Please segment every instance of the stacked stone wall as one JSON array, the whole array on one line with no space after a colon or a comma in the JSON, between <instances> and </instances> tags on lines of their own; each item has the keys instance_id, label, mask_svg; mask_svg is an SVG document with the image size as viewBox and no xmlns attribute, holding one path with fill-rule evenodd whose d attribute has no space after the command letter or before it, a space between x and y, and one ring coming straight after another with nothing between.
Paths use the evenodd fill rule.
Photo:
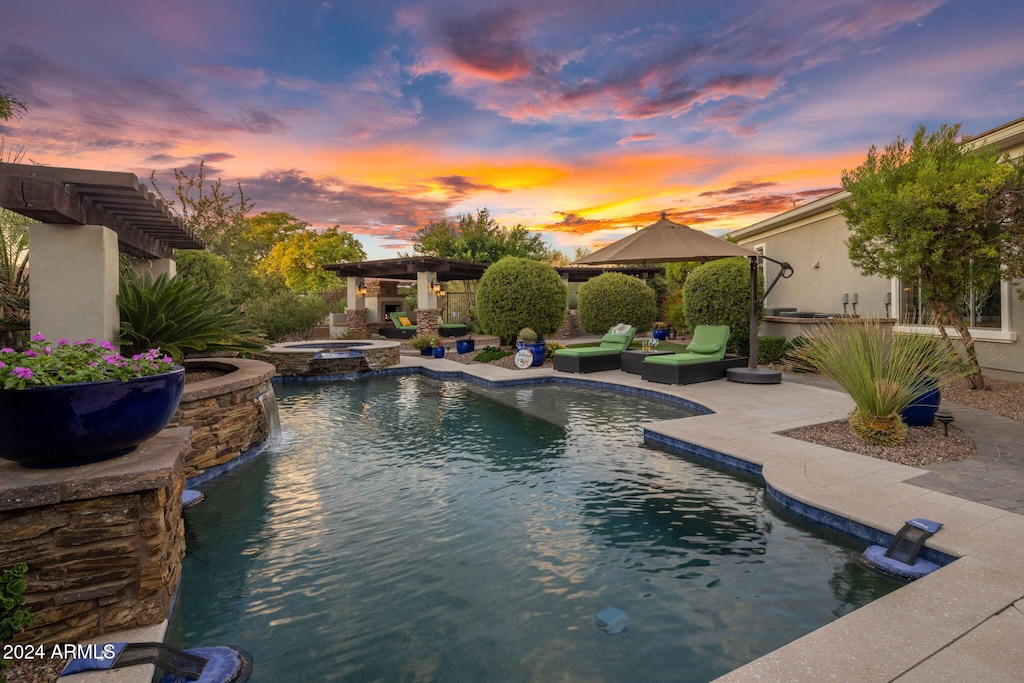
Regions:
<instances>
[{"instance_id":1,"label":"stacked stone wall","mask_svg":"<svg viewBox=\"0 0 1024 683\"><path fill-rule=\"evenodd\" d=\"M226 463L265 441L269 435L269 427L258 397L271 389L271 381L267 379L253 386L223 393L215 396L181 402L171 421L171 426L191 426L193 430L192 445L188 452L185 464L185 477L189 478L201 474L208 469Z\"/></svg>"},{"instance_id":2,"label":"stacked stone wall","mask_svg":"<svg viewBox=\"0 0 1024 683\"><path fill-rule=\"evenodd\" d=\"M182 466L189 430L166 430L141 446L135 453L111 461L71 468L75 474L64 475L53 469L54 483L42 482L37 474L6 468L0 498L0 569L22 562L28 564L26 603L36 616L32 627L15 638L16 643L49 644L78 642L107 632L157 623L167 618L178 582L185 548L183 523L181 518Z\"/></svg>"}]
</instances>

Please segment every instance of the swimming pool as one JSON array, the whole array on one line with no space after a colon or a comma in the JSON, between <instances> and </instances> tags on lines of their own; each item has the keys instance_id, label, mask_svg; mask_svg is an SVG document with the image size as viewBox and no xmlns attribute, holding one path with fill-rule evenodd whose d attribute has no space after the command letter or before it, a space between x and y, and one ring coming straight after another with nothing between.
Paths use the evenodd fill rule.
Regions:
<instances>
[{"instance_id":1,"label":"swimming pool","mask_svg":"<svg viewBox=\"0 0 1024 683\"><path fill-rule=\"evenodd\" d=\"M705 681L727 672L896 588L855 566L844 549L783 521L765 507L762 487L642 445L641 423L683 416L678 406L619 393L555 385L486 388L465 382L408 377L277 388L284 434L281 447L205 486L207 502L186 512L187 556L168 643L181 646L232 644L248 649L257 660L253 681L498 680ZM627 633L612 636L595 627L593 615L612 605L632 618Z\"/></svg>"}]
</instances>

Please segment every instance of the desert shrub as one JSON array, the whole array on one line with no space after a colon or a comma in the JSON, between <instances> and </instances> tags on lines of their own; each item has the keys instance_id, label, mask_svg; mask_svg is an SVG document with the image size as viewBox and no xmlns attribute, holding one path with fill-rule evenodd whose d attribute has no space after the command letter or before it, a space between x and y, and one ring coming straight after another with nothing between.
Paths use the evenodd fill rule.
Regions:
<instances>
[{"instance_id":1,"label":"desert shrub","mask_svg":"<svg viewBox=\"0 0 1024 683\"><path fill-rule=\"evenodd\" d=\"M553 362L553 355L556 350L566 348L565 346L559 343L555 342L547 342L546 347L545 362L549 363Z\"/></svg>"},{"instance_id":2,"label":"desert shrub","mask_svg":"<svg viewBox=\"0 0 1024 683\"><path fill-rule=\"evenodd\" d=\"M441 345L440 339L437 335L427 334L418 334L410 339L410 346L417 350L423 350L429 348L433 348Z\"/></svg>"},{"instance_id":3,"label":"desert shrub","mask_svg":"<svg viewBox=\"0 0 1024 683\"><path fill-rule=\"evenodd\" d=\"M809 370L799 363L794 355L797 350L807 345L808 339L803 336L796 336L785 343L783 360L792 365L792 372L805 373Z\"/></svg>"},{"instance_id":4,"label":"desert shrub","mask_svg":"<svg viewBox=\"0 0 1024 683\"><path fill-rule=\"evenodd\" d=\"M250 352L263 349L264 341L259 332L225 295L208 287L204 282L177 277L169 278L165 273L155 279L146 274L140 276L122 277L119 284L118 304L121 323L119 341L122 355L128 357L157 348L172 356L177 363L184 357L214 352Z\"/></svg>"},{"instance_id":5,"label":"desert shrub","mask_svg":"<svg viewBox=\"0 0 1024 683\"><path fill-rule=\"evenodd\" d=\"M907 434L907 428L899 414L926 391L947 384L964 374L958 360L936 337L910 334L894 334L876 322L859 321L854 323L832 322L818 326L804 345L792 351L790 355L805 370L817 372L834 381L851 397L856 407L849 419L851 431L865 442L878 445L895 445L903 442Z\"/></svg>"},{"instance_id":6,"label":"desert shrub","mask_svg":"<svg viewBox=\"0 0 1024 683\"><path fill-rule=\"evenodd\" d=\"M523 327L532 327L541 337L554 333L562 323L567 305L567 289L554 267L538 261L515 257L505 257L488 267L478 283L476 311L482 330L499 337L503 343L511 343Z\"/></svg>"},{"instance_id":7,"label":"desert shrub","mask_svg":"<svg viewBox=\"0 0 1024 683\"><path fill-rule=\"evenodd\" d=\"M287 339L309 339L316 327L320 326L329 311L329 305L318 295L305 295L286 289L281 290L267 298L251 299L246 302L244 308L249 319L262 330L269 340L277 342Z\"/></svg>"},{"instance_id":8,"label":"desert shrub","mask_svg":"<svg viewBox=\"0 0 1024 683\"><path fill-rule=\"evenodd\" d=\"M637 278L619 273L608 272L594 278L583 284L580 289L578 309L581 327L585 332L596 333L603 333L616 324L627 323L641 331L650 329L657 315L655 292L643 282Z\"/></svg>"},{"instance_id":9,"label":"desert shrub","mask_svg":"<svg viewBox=\"0 0 1024 683\"><path fill-rule=\"evenodd\" d=\"M742 354L747 352L749 344L750 304L750 271L747 259L739 257L711 261L696 268L686 279L683 290L685 319L691 330L698 325L727 325L731 328L727 350L732 353ZM759 277L759 292L763 290L763 283Z\"/></svg>"},{"instance_id":10,"label":"desert shrub","mask_svg":"<svg viewBox=\"0 0 1024 683\"><path fill-rule=\"evenodd\" d=\"M758 336L758 363L761 365L768 365L782 360L785 354L787 343L786 337L781 336Z\"/></svg>"}]
</instances>

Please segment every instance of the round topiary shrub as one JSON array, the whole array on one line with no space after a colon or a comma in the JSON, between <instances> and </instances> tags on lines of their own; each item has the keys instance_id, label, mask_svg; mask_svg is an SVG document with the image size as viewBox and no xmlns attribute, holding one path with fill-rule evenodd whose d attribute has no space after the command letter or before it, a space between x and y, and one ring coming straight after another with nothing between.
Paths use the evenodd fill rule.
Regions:
<instances>
[{"instance_id":1,"label":"round topiary shrub","mask_svg":"<svg viewBox=\"0 0 1024 683\"><path fill-rule=\"evenodd\" d=\"M684 284L683 292L685 320L691 330L698 325L728 325L731 330L727 350L731 353L745 355L749 349L750 297L750 267L747 259L739 257L711 261L702 265L689 274ZM759 274L758 292L763 292L763 280Z\"/></svg>"},{"instance_id":2,"label":"round topiary shrub","mask_svg":"<svg viewBox=\"0 0 1024 683\"><path fill-rule=\"evenodd\" d=\"M476 311L481 328L485 332L499 337L504 345L513 342L522 328L531 327L542 337L554 333L562 323L567 305L567 289L561 278L553 267L538 261L516 257L506 257L490 265L478 283Z\"/></svg>"},{"instance_id":3,"label":"round topiary shrub","mask_svg":"<svg viewBox=\"0 0 1024 683\"><path fill-rule=\"evenodd\" d=\"M585 332L603 334L616 324L625 323L632 325L639 331L650 330L657 314L656 295L654 291L638 278L619 273L608 272L594 278L582 285L579 292L578 309L581 327Z\"/></svg>"}]
</instances>

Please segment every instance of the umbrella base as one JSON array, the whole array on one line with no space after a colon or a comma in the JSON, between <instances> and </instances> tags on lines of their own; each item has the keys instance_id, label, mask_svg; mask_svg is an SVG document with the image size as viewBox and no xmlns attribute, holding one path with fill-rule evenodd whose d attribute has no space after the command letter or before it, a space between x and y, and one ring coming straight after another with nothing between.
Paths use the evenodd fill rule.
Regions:
<instances>
[{"instance_id":1,"label":"umbrella base","mask_svg":"<svg viewBox=\"0 0 1024 683\"><path fill-rule=\"evenodd\" d=\"M726 377L729 381L752 384L776 384L781 383L782 373L779 371L766 368L758 368L752 369L748 367L741 368L729 368L726 372Z\"/></svg>"}]
</instances>

